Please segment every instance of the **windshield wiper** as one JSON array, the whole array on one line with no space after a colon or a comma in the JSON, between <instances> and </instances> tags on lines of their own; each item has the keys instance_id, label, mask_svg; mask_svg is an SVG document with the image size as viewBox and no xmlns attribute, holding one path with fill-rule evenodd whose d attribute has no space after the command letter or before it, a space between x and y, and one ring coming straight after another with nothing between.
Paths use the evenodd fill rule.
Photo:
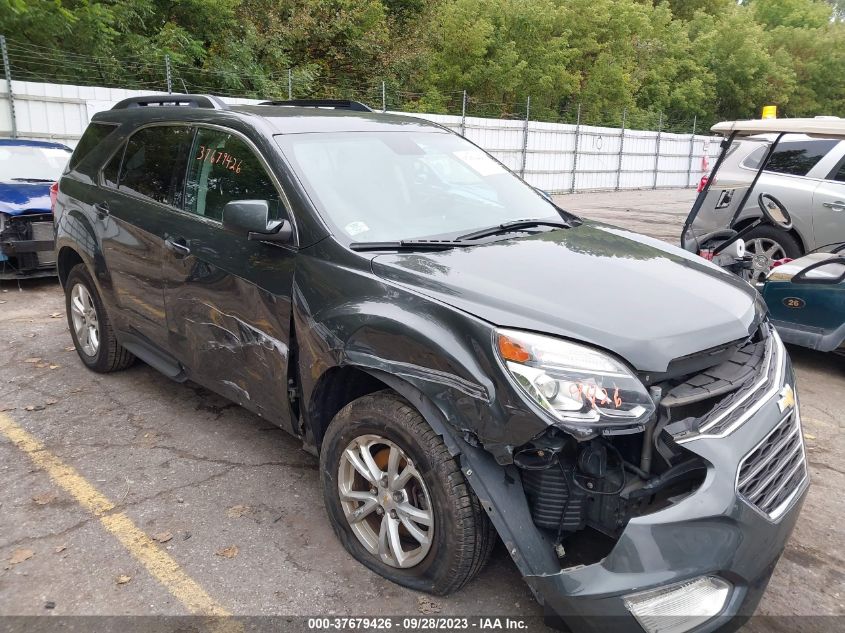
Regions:
<instances>
[{"instance_id":1,"label":"windshield wiper","mask_svg":"<svg viewBox=\"0 0 845 633\"><path fill-rule=\"evenodd\" d=\"M458 241L444 240L437 240L409 239L408 240L363 242L352 242L349 247L355 251L403 250L426 251L424 250L440 251L460 247L472 246L472 244L462 243Z\"/></svg>"},{"instance_id":2,"label":"windshield wiper","mask_svg":"<svg viewBox=\"0 0 845 633\"><path fill-rule=\"evenodd\" d=\"M469 240L473 240L503 233L513 232L517 232L523 229L537 227L546 226L556 228L572 228L571 223L561 220L541 220L517 220L504 223L462 235L456 238L458 241Z\"/></svg>"},{"instance_id":3,"label":"windshield wiper","mask_svg":"<svg viewBox=\"0 0 845 633\"><path fill-rule=\"evenodd\" d=\"M13 181L26 182L55 182L55 180L48 179L42 178L17 177L9 179Z\"/></svg>"},{"instance_id":4,"label":"windshield wiper","mask_svg":"<svg viewBox=\"0 0 845 633\"><path fill-rule=\"evenodd\" d=\"M425 250L440 251L460 247L474 246L469 241L502 233L517 232L523 229L544 226L555 228L571 228L572 224L562 220L535 220L527 219L507 222L463 235L451 240L438 240L410 239L394 241L360 242L352 242L349 247L355 251L400 250Z\"/></svg>"}]
</instances>

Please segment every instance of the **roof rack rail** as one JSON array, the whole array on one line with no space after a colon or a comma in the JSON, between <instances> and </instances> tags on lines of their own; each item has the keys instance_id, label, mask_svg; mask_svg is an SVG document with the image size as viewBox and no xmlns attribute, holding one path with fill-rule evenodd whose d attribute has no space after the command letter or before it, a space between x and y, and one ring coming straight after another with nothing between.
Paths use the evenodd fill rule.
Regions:
<instances>
[{"instance_id":1,"label":"roof rack rail","mask_svg":"<svg viewBox=\"0 0 845 633\"><path fill-rule=\"evenodd\" d=\"M257 105L287 106L292 107L307 107L326 108L343 109L364 112L374 112L371 108L361 102L349 100L335 99L294 99L290 100L275 100L262 102Z\"/></svg>"},{"instance_id":2,"label":"roof rack rail","mask_svg":"<svg viewBox=\"0 0 845 633\"><path fill-rule=\"evenodd\" d=\"M118 110L152 106L156 107L169 106L220 109L226 109L227 105L221 100L215 96L207 95L179 94L181 95L166 94L168 95L157 95L130 97L123 100L114 105L112 110Z\"/></svg>"}]
</instances>

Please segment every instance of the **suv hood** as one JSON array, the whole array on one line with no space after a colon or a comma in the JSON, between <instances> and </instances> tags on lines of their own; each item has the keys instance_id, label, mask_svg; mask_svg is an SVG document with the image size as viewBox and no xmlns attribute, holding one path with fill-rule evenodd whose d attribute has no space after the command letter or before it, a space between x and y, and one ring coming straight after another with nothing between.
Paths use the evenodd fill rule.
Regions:
<instances>
[{"instance_id":1,"label":"suv hood","mask_svg":"<svg viewBox=\"0 0 845 633\"><path fill-rule=\"evenodd\" d=\"M671 360L749 336L763 317L765 308L752 286L704 260L663 242L613 227L588 222L578 227L433 253L401 253L377 255L372 262L374 274L404 286L500 326L542 332L583 341L613 351L641 371L663 372Z\"/></svg>"},{"instance_id":2,"label":"suv hood","mask_svg":"<svg viewBox=\"0 0 845 633\"><path fill-rule=\"evenodd\" d=\"M32 182L4 181L0 184L0 212L12 215L21 215L31 213L51 213L51 205L49 189L52 183L48 182Z\"/></svg>"}]
</instances>

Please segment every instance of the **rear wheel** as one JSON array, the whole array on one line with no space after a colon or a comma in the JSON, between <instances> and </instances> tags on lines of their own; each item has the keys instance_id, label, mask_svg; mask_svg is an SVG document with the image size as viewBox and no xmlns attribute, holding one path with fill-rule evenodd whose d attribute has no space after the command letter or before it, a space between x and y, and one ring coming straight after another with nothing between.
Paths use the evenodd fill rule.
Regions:
<instances>
[{"instance_id":1,"label":"rear wheel","mask_svg":"<svg viewBox=\"0 0 845 633\"><path fill-rule=\"evenodd\" d=\"M66 310L70 332L78 355L85 365L94 371L105 373L123 369L134 363L135 357L117 342L110 321L94 284L84 264L77 264L69 273L65 284Z\"/></svg>"},{"instance_id":2,"label":"rear wheel","mask_svg":"<svg viewBox=\"0 0 845 633\"><path fill-rule=\"evenodd\" d=\"M773 261L786 257L795 259L802 256L802 249L798 241L792 234L769 225L763 225L755 228L745 236L746 252L753 256L752 282L764 282Z\"/></svg>"},{"instance_id":3,"label":"rear wheel","mask_svg":"<svg viewBox=\"0 0 845 633\"><path fill-rule=\"evenodd\" d=\"M474 577L487 561L494 542L494 533L487 517L465 479L456 460L451 456L442 440L408 402L392 392L385 391L359 398L340 411L329 426L321 448L321 476L326 507L334 529L345 548L359 561L377 573L399 584L413 589L442 595L457 590Z\"/></svg>"}]
</instances>

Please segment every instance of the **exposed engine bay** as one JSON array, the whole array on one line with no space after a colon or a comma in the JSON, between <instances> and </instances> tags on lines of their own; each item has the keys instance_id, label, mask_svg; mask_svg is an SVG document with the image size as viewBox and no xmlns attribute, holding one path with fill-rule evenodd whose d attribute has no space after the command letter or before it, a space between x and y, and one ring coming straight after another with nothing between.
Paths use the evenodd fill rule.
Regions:
<instances>
[{"instance_id":1,"label":"exposed engine bay","mask_svg":"<svg viewBox=\"0 0 845 633\"><path fill-rule=\"evenodd\" d=\"M41 271L52 271L56 260L52 248L32 248L33 244L41 242L53 242L53 223L51 214L28 214L17 216L7 216L0 213L0 275L27 275Z\"/></svg>"},{"instance_id":2,"label":"exposed engine bay","mask_svg":"<svg viewBox=\"0 0 845 633\"><path fill-rule=\"evenodd\" d=\"M518 466L534 523L554 545L563 567L594 563L607 556L631 518L655 512L678 502L695 491L705 479L708 463L675 441L704 432L719 432L733 421L731 410L733 401L753 392L762 379L768 380L773 369L773 339L769 323L763 323L750 338L672 361L666 373L642 377L657 407L652 419L643 427L606 429L597 437L579 441L564 429L552 426L541 436L514 451L514 463Z\"/></svg>"}]
</instances>

